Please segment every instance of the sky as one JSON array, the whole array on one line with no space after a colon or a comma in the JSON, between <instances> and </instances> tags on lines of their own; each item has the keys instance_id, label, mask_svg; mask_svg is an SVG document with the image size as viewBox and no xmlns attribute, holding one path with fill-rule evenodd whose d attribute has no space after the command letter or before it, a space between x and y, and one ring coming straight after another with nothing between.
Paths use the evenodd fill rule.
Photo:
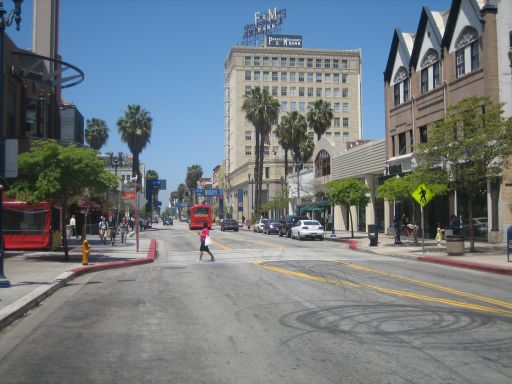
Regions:
<instances>
[{"instance_id":1,"label":"sky","mask_svg":"<svg viewBox=\"0 0 512 384\"><path fill-rule=\"evenodd\" d=\"M416 32L423 5L436 12L450 8L451 0L295 0L291 1L221 0L212 1L174 0L60 0L59 51L63 60L81 69L86 75L83 83L63 91L63 99L74 103L86 120L95 117L105 120L110 130L108 142L100 151L129 153L128 147L120 141L116 122L129 104L139 104L151 113L153 124L150 144L141 152L140 159L148 169L157 170L160 179L167 179L167 191L160 191L159 198L165 206L171 192L185 180L187 166L200 163L205 177L211 177L214 166L222 165L224 153L224 64L231 46L241 45L244 25L254 22L254 12L286 8L287 17L281 29L280 34L303 35L303 48L352 50L362 49L362 95L363 139L373 139L385 137L383 76L394 31L398 27L404 32ZM32 48L32 0L22 2L22 19L20 32L12 26L5 31L20 48ZM10 11L13 2L6 0L3 6Z\"/></svg>"}]
</instances>

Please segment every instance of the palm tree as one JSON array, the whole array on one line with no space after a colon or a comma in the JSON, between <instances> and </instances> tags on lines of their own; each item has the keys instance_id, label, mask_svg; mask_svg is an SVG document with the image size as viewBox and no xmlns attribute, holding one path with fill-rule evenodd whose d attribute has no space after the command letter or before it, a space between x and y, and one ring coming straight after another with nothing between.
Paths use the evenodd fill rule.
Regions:
<instances>
[{"instance_id":1,"label":"palm tree","mask_svg":"<svg viewBox=\"0 0 512 384\"><path fill-rule=\"evenodd\" d=\"M256 183L255 200L255 214L259 218L260 210L260 206L262 183L263 166L264 156L264 146L266 141L268 141L271 130L272 122L278 118L280 107L279 101L271 96L266 90L261 91L260 88L256 88L251 91L250 97L246 95L241 109L246 113L247 119L254 125L256 132L256 142L255 149L256 155L254 179Z\"/></svg>"},{"instance_id":2,"label":"palm tree","mask_svg":"<svg viewBox=\"0 0 512 384\"><path fill-rule=\"evenodd\" d=\"M317 139L320 140L321 137L331 125L331 121L333 118L333 111L329 103L320 99L315 101L311 110L307 114L307 121L310 128L312 128L317 135Z\"/></svg>"},{"instance_id":3,"label":"palm tree","mask_svg":"<svg viewBox=\"0 0 512 384\"><path fill-rule=\"evenodd\" d=\"M284 158L285 162L285 181L287 180L288 168L288 153L292 148L292 126L290 123L290 114L288 111L287 114L282 117L281 122L278 126L275 132L279 143L286 153Z\"/></svg>"},{"instance_id":4,"label":"palm tree","mask_svg":"<svg viewBox=\"0 0 512 384\"><path fill-rule=\"evenodd\" d=\"M90 147L98 151L107 141L109 137L109 129L105 121L101 119L95 118L86 120L87 127L85 130L85 138Z\"/></svg>"},{"instance_id":5,"label":"palm tree","mask_svg":"<svg viewBox=\"0 0 512 384\"><path fill-rule=\"evenodd\" d=\"M156 206L158 199L159 187L153 185L153 180L157 180L159 179L159 175L157 171L155 170L149 169L146 173L146 180L150 182L147 183L147 188L151 188L151 201L148 201L147 206L151 207L150 208L148 213L148 209L146 213L146 214L151 215L154 210L155 210L157 206Z\"/></svg>"},{"instance_id":6,"label":"palm tree","mask_svg":"<svg viewBox=\"0 0 512 384\"><path fill-rule=\"evenodd\" d=\"M127 144L133 156L132 169L132 175L137 177L137 183L140 185L142 177L140 171L139 155L150 141L152 129L152 119L149 112L137 104L127 105L127 109L124 111L124 115L117 120L118 131L121 137L121 141Z\"/></svg>"}]
</instances>

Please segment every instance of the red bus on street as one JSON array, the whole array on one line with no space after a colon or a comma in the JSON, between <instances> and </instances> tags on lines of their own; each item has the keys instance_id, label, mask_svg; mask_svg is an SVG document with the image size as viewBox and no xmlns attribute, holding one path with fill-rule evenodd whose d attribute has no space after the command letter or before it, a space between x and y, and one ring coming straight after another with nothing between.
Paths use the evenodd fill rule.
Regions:
<instances>
[{"instance_id":1,"label":"red bus on street","mask_svg":"<svg viewBox=\"0 0 512 384\"><path fill-rule=\"evenodd\" d=\"M190 208L189 221L189 229L201 229L203 226L203 222L206 221L209 229L211 229L212 223L212 208L210 205L202 204L194 205Z\"/></svg>"}]
</instances>

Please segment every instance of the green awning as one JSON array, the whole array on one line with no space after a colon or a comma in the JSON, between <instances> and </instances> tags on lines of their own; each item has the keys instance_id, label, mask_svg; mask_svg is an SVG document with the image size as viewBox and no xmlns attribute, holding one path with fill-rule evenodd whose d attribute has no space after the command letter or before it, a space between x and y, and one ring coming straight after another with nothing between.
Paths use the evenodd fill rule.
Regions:
<instances>
[{"instance_id":1,"label":"green awning","mask_svg":"<svg viewBox=\"0 0 512 384\"><path fill-rule=\"evenodd\" d=\"M331 206L330 202L326 200L322 200L324 201L319 201L311 203L306 206L301 208L301 210L306 211L319 212L323 212L325 208L330 208Z\"/></svg>"}]
</instances>

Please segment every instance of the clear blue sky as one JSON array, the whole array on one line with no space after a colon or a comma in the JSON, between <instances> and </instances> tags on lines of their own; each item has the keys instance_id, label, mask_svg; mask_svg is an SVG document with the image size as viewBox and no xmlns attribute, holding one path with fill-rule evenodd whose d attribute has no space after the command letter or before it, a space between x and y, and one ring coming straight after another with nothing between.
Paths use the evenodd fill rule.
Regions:
<instances>
[{"instance_id":1,"label":"clear blue sky","mask_svg":"<svg viewBox=\"0 0 512 384\"><path fill-rule=\"evenodd\" d=\"M231 46L241 43L244 24L254 21L254 13L276 7L287 9L287 18L280 33L302 35L304 48L362 49L363 119L363 138L379 138L385 135L383 77L394 29L398 27L405 32L416 32L423 5L437 11L448 9L452 0L316 0L271 1L237 0L200 1L184 0L61 0L60 25L60 53L64 60L82 69L85 74L85 82L64 91L63 98L74 103L86 119L94 117L105 119L110 129L110 139L101 151L130 152L119 139L116 122L128 104L138 103L151 112L153 119L152 141L140 155L147 169L155 169L167 183L167 191L160 193L159 198L165 206L169 195L185 179L187 166L198 163L203 167L204 175L210 177L214 167L223 161L224 114L223 95L224 62ZM32 44L32 0L25 0L22 5L22 26L18 33L12 25L6 31L20 48L30 48ZM13 2L6 0L3 5L11 10Z\"/></svg>"}]
</instances>

